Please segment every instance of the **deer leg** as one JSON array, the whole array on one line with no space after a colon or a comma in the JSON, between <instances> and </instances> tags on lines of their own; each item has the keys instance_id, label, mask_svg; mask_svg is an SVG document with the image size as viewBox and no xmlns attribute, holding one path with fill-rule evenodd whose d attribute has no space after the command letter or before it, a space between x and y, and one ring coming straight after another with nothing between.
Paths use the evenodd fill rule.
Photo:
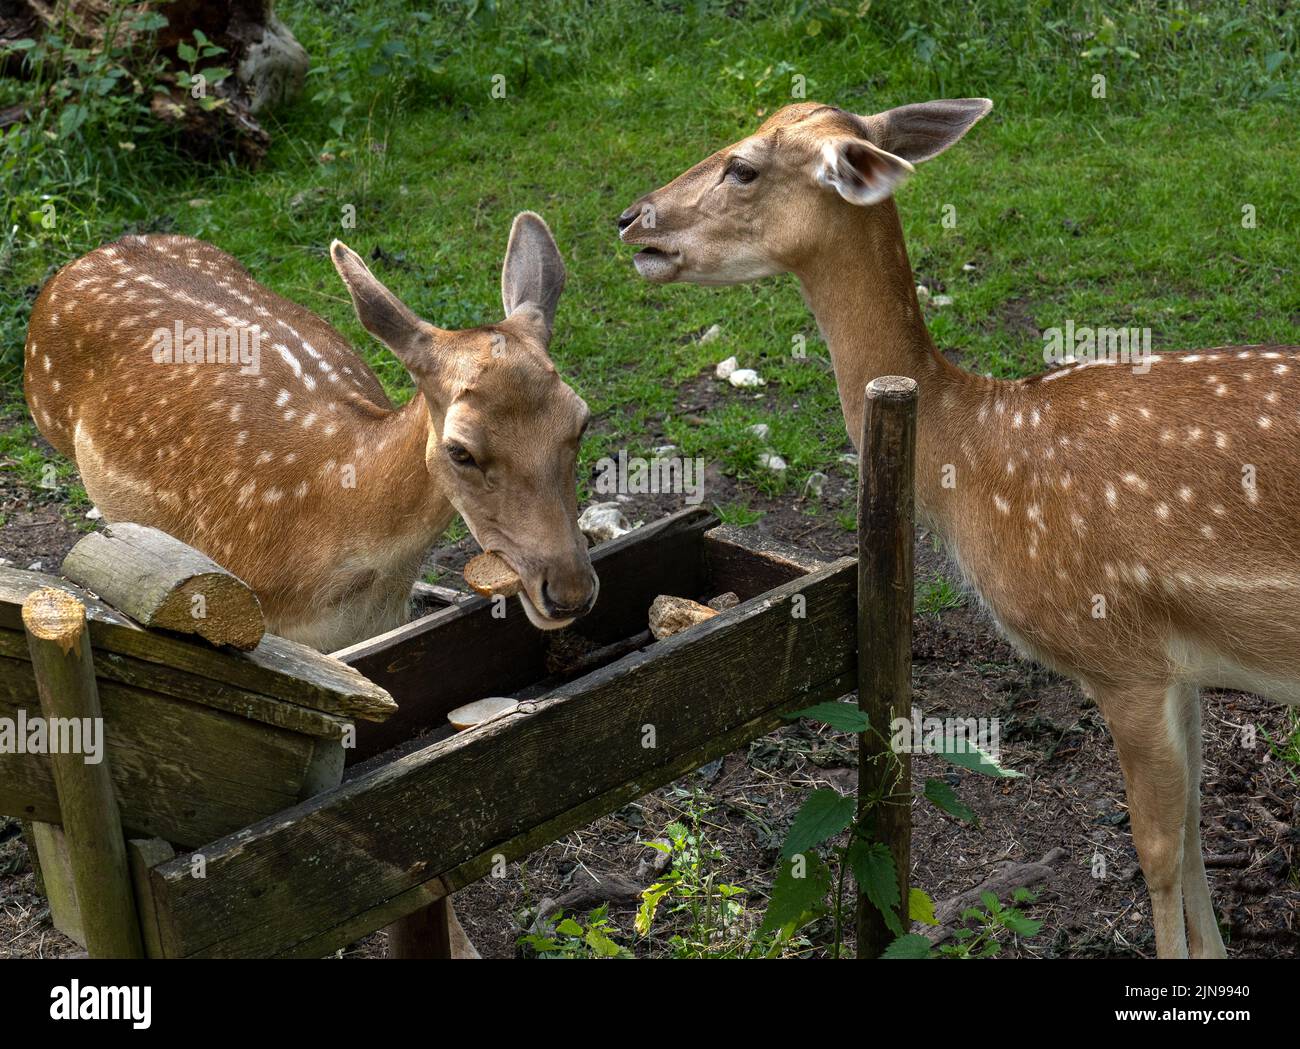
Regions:
<instances>
[{"instance_id":1,"label":"deer leg","mask_svg":"<svg viewBox=\"0 0 1300 1049\"><path fill-rule=\"evenodd\" d=\"M1124 775L1134 841L1151 898L1158 956L1162 958L1188 957L1182 898L1182 867L1189 792L1184 687L1163 682L1157 685L1129 686L1122 689L1097 689L1097 698L1114 739Z\"/></svg>"},{"instance_id":2,"label":"deer leg","mask_svg":"<svg viewBox=\"0 0 1300 1049\"><path fill-rule=\"evenodd\" d=\"M387 927L388 941L388 958L393 959L477 959L481 957L459 922L449 897L443 898L401 919Z\"/></svg>"},{"instance_id":3,"label":"deer leg","mask_svg":"<svg viewBox=\"0 0 1300 1049\"><path fill-rule=\"evenodd\" d=\"M1182 881L1189 953L1192 958L1225 958L1226 953L1215 915L1205 868L1200 832L1200 816L1202 761L1201 713L1199 691L1190 685L1185 698L1187 714L1185 721L1188 774L1187 802L1184 830Z\"/></svg>"}]
</instances>

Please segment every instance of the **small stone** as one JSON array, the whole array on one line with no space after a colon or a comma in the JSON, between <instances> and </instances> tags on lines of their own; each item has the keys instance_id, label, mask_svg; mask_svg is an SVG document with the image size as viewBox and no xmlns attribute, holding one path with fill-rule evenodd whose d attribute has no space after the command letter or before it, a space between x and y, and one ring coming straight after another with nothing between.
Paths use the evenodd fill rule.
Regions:
<instances>
[{"instance_id":1,"label":"small stone","mask_svg":"<svg viewBox=\"0 0 1300 1049\"><path fill-rule=\"evenodd\" d=\"M810 474L805 483L803 491L803 498L809 498L820 499L823 493L824 486L829 479L825 473L817 471Z\"/></svg>"},{"instance_id":2,"label":"small stone","mask_svg":"<svg viewBox=\"0 0 1300 1049\"><path fill-rule=\"evenodd\" d=\"M728 591L717 596L707 602L707 606L717 612L722 612L738 606L740 602L738 595L734 592Z\"/></svg>"},{"instance_id":3,"label":"small stone","mask_svg":"<svg viewBox=\"0 0 1300 1049\"><path fill-rule=\"evenodd\" d=\"M85 515L86 519L93 520L100 520L103 516L101 511L96 507L92 507Z\"/></svg>"},{"instance_id":4,"label":"small stone","mask_svg":"<svg viewBox=\"0 0 1300 1049\"><path fill-rule=\"evenodd\" d=\"M857 453L843 453L837 458L841 464L851 466L856 468L859 463L859 457Z\"/></svg>"},{"instance_id":5,"label":"small stone","mask_svg":"<svg viewBox=\"0 0 1300 1049\"><path fill-rule=\"evenodd\" d=\"M968 262L962 265L962 270L965 272L974 272L977 268L974 263Z\"/></svg>"},{"instance_id":6,"label":"small stone","mask_svg":"<svg viewBox=\"0 0 1300 1049\"><path fill-rule=\"evenodd\" d=\"M666 838L654 839L653 843L663 848L648 850L649 854L638 861L637 878L639 882L646 883L666 870L672 861L671 848L671 841Z\"/></svg>"},{"instance_id":7,"label":"small stone","mask_svg":"<svg viewBox=\"0 0 1300 1049\"><path fill-rule=\"evenodd\" d=\"M715 376L720 379L728 379L739 367L737 358L734 355L720 362L715 367Z\"/></svg>"},{"instance_id":8,"label":"small stone","mask_svg":"<svg viewBox=\"0 0 1300 1049\"><path fill-rule=\"evenodd\" d=\"M931 304L937 307L945 307L953 304L953 298L948 295L938 295L931 298Z\"/></svg>"},{"instance_id":9,"label":"small stone","mask_svg":"<svg viewBox=\"0 0 1300 1049\"><path fill-rule=\"evenodd\" d=\"M927 286L919 284L916 287L916 293L918 300L921 305L925 305L930 298L930 292Z\"/></svg>"},{"instance_id":10,"label":"small stone","mask_svg":"<svg viewBox=\"0 0 1300 1049\"><path fill-rule=\"evenodd\" d=\"M677 446L672 444L668 444L656 447L652 450L652 454L656 456L669 456L675 453L679 450Z\"/></svg>"},{"instance_id":11,"label":"small stone","mask_svg":"<svg viewBox=\"0 0 1300 1049\"><path fill-rule=\"evenodd\" d=\"M760 440L766 440L770 434L770 426L765 423L757 423L748 427L748 432Z\"/></svg>"},{"instance_id":12,"label":"small stone","mask_svg":"<svg viewBox=\"0 0 1300 1049\"><path fill-rule=\"evenodd\" d=\"M730 373L728 380L733 387L742 388L750 388L762 386L767 383L763 380L754 369L737 369Z\"/></svg>"},{"instance_id":13,"label":"small stone","mask_svg":"<svg viewBox=\"0 0 1300 1049\"><path fill-rule=\"evenodd\" d=\"M780 455L773 453L765 452L760 455L759 460L760 465L774 472L783 472L789 467L786 462Z\"/></svg>"},{"instance_id":14,"label":"small stone","mask_svg":"<svg viewBox=\"0 0 1300 1049\"><path fill-rule=\"evenodd\" d=\"M38 572L42 571L42 562L38 560L29 564L27 570L29 571Z\"/></svg>"},{"instance_id":15,"label":"small stone","mask_svg":"<svg viewBox=\"0 0 1300 1049\"><path fill-rule=\"evenodd\" d=\"M712 343L722 336L721 328L717 323L710 327L700 336L699 341L702 344Z\"/></svg>"},{"instance_id":16,"label":"small stone","mask_svg":"<svg viewBox=\"0 0 1300 1049\"><path fill-rule=\"evenodd\" d=\"M578 523L580 531L593 543L600 543L619 537L633 529L622 512L617 502L603 502L590 504L583 512Z\"/></svg>"},{"instance_id":17,"label":"small stone","mask_svg":"<svg viewBox=\"0 0 1300 1049\"><path fill-rule=\"evenodd\" d=\"M716 616L718 611L688 599L670 595L657 596L649 609L648 624L652 634L656 639L662 641L693 626Z\"/></svg>"}]
</instances>

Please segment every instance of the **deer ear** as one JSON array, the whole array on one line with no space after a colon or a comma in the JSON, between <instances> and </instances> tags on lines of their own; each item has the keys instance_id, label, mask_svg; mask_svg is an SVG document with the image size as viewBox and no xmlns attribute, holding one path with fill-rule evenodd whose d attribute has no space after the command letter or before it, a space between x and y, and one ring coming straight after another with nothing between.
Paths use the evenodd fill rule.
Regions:
<instances>
[{"instance_id":1,"label":"deer ear","mask_svg":"<svg viewBox=\"0 0 1300 1049\"><path fill-rule=\"evenodd\" d=\"M549 339L559 298L565 284L566 274L562 258L547 224L535 213L526 211L517 215L513 223L502 269L502 301L507 318L521 308L532 307L538 312L544 327L544 338Z\"/></svg>"},{"instance_id":2,"label":"deer ear","mask_svg":"<svg viewBox=\"0 0 1300 1049\"><path fill-rule=\"evenodd\" d=\"M991 111L994 102L986 98L944 99L907 105L864 117L872 142L913 164L920 163L940 154L960 139L979 120Z\"/></svg>"},{"instance_id":3,"label":"deer ear","mask_svg":"<svg viewBox=\"0 0 1300 1049\"><path fill-rule=\"evenodd\" d=\"M386 345L412 372L422 365L422 352L428 344L429 325L422 321L373 275L358 254L338 240L334 240L330 247L331 260L350 293L357 316L366 330Z\"/></svg>"},{"instance_id":4,"label":"deer ear","mask_svg":"<svg viewBox=\"0 0 1300 1049\"><path fill-rule=\"evenodd\" d=\"M821 157L815 171L815 177L818 182L835 190L848 202L858 205L872 205L884 200L893 194L894 190L913 173L913 166L905 160L881 149L863 139L849 137L833 138L823 143Z\"/></svg>"}]
</instances>

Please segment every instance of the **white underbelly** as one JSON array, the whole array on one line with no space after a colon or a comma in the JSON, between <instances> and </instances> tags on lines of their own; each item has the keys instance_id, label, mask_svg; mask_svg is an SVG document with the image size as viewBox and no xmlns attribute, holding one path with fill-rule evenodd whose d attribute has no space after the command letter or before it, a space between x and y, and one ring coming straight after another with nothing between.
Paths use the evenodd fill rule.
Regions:
<instances>
[{"instance_id":1,"label":"white underbelly","mask_svg":"<svg viewBox=\"0 0 1300 1049\"><path fill-rule=\"evenodd\" d=\"M1275 701L1292 705L1300 705L1300 638L1297 647L1297 665L1295 670L1246 666L1226 655L1187 639L1177 638L1170 643L1168 652L1180 677L1203 687L1228 689L1256 694Z\"/></svg>"}]
</instances>

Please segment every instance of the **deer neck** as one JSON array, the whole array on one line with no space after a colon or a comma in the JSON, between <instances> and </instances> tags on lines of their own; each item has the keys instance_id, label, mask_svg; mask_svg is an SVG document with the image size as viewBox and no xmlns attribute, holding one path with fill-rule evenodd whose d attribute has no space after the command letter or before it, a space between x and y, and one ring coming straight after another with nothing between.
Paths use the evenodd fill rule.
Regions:
<instances>
[{"instance_id":1,"label":"deer neck","mask_svg":"<svg viewBox=\"0 0 1300 1049\"><path fill-rule=\"evenodd\" d=\"M830 352L846 426L855 447L860 443L866 384L883 374L911 377L919 386L916 462L916 495L918 512L942 533L949 534L944 512L952 503L940 497L944 468L962 448L963 466L979 451L971 443L977 439L972 424L981 404L994 396L998 382L969 374L944 359L934 346L920 310L914 280L894 202L890 199L876 206L851 209L850 218L832 230L805 264L793 269Z\"/></svg>"}]
</instances>

